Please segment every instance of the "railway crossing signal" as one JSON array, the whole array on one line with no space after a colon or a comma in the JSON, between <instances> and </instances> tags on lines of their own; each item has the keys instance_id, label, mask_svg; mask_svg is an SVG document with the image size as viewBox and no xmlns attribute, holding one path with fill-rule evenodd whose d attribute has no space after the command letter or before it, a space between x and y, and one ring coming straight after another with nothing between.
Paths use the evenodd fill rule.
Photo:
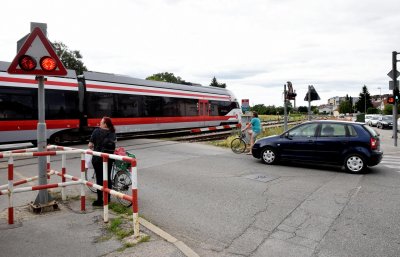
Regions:
<instances>
[{"instance_id":1,"label":"railway crossing signal","mask_svg":"<svg viewBox=\"0 0 400 257\"><path fill-rule=\"evenodd\" d=\"M395 99L394 96L389 96L387 102L390 104L394 104L395 103Z\"/></svg>"},{"instance_id":2,"label":"railway crossing signal","mask_svg":"<svg viewBox=\"0 0 400 257\"><path fill-rule=\"evenodd\" d=\"M23 45L18 52L16 56L10 65L8 69L8 74L16 74L37 75L41 76L45 75L52 76L62 76L67 74L67 71L58 57L51 44L44 34L40 28L36 27L30 34Z\"/></svg>"}]
</instances>

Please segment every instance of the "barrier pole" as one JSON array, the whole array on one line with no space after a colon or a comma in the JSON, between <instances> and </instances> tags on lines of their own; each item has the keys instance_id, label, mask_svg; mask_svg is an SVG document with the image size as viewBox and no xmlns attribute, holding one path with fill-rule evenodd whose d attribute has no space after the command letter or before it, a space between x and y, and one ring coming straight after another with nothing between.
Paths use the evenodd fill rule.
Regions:
<instances>
[{"instance_id":1,"label":"barrier pole","mask_svg":"<svg viewBox=\"0 0 400 257\"><path fill-rule=\"evenodd\" d=\"M14 157L10 156L8 162L8 187L9 195L8 193L9 199L8 218L8 224L14 224L14 217L13 198L13 171L14 167L13 158Z\"/></svg>"},{"instance_id":2,"label":"barrier pole","mask_svg":"<svg viewBox=\"0 0 400 257\"><path fill-rule=\"evenodd\" d=\"M107 223L109 219L108 212L108 193L106 192L106 188L108 188L108 155L104 155L103 158L103 199L104 217L104 222Z\"/></svg>"},{"instance_id":3,"label":"barrier pole","mask_svg":"<svg viewBox=\"0 0 400 257\"><path fill-rule=\"evenodd\" d=\"M47 157L47 166L46 164L47 170L47 175L48 173L47 177L48 183L50 179L50 177L49 173L51 166L50 167L51 160L49 154Z\"/></svg>"},{"instance_id":4,"label":"barrier pole","mask_svg":"<svg viewBox=\"0 0 400 257\"><path fill-rule=\"evenodd\" d=\"M86 207L85 200L85 184L83 183L81 183L81 210L82 212L85 211L85 205ZM85 181L85 155L83 152L81 155L81 180L84 181Z\"/></svg>"},{"instance_id":5,"label":"barrier pole","mask_svg":"<svg viewBox=\"0 0 400 257\"><path fill-rule=\"evenodd\" d=\"M66 154L62 154L62 183L66 182L65 173L66 175ZM63 201L66 201L66 199L65 186L62 186L61 190L62 198Z\"/></svg>"},{"instance_id":6,"label":"barrier pole","mask_svg":"<svg viewBox=\"0 0 400 257\"><path fill-rule=\"evenodd\" d=\"M131 170L132 190L132 205L133 217L133 221L134 237L139 237L139 228L138 209L138 203L137 184L137 170L136 163L137 162L133 161L131 163Z\"/></svg>"}]
</instances>

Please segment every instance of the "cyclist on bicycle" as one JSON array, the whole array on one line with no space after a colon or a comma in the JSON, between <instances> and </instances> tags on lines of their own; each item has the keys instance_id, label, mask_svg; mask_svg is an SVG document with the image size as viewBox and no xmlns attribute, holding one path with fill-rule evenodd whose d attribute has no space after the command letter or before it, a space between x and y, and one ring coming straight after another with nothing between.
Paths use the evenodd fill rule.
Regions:
<instances>
[{"instance_id":1,"label":"cyclist on bicycle","mask_svg":"<svg viewBox=\"0 0 400 257\"><path fill-rule=\"evenodd\" d=\"M251 120L242 131L243 132L247 130L248 135L249 133L250 139L250 143L248 155L252 155L251 150L257 137L261 132L261 122L256 111L253 112L253 117Z\"/></svg>"}]
</instances>

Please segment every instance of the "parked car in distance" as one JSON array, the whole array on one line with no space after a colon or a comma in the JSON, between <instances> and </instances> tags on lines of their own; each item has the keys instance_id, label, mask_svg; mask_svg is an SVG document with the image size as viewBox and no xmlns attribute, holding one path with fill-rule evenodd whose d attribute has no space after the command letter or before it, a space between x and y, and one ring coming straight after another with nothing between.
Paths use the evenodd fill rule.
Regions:
<instances>
[{"instance_id":1,"label":"parked car in distance","mask_svg":"<svg viewBox=\"0 0 400 257\"><path fill-rule=\"evenodd\" d=\"M400 116L397 121L397 131L399 131L400 133Z\"/></svg>"},{"instance_id":2,"label":"parked car in distance","mask_svg":"<svg viewBox=\"0 0 400 257\"><path fill-rule=\"evenodd\" d=\"M377 124L381 115L375 115L371 117L368 123L368 125L374 127L372 126L377 126Z\"/></svg>"},{"instance_id":3,"label":"parked car in distance","mask_svg":"<svg viewBox=\"0 0 400 257\"><path fill-rule=\"evenodd\" d=\"M383 129L388 128L392 128L393 126L393 116L391 115L386 115L379 117L379 119L376 126L377 126L377 128Z\"/></svg>"},{"instance_id":4,"label":"parked car in distance","mask_svg":"<svg viewBox=\"0 0 400 257\"><path fill-rule=\"evenodd\" d=\"M351 173L360 173L364 171L367 166L374 166L380 163L383 153L380 148L380 138L376 131L368 126L364 123L345 121L331 120L317 120L303 123L292 128L280 135L270 136L257 140L252 149L252 153L253 157L260 159L266 164L274 164L282 160L297 161L299 162L331 164L344 166L346 170Z\"/></svg>"},{"instance_id":5,"label":"parked car in distance","mask_svg":"<svg viewBox=\"0 0 400 257\"><path fill-rule=\"evenodd\" d=\"M371 114L366 114L364 117L364 121L367 125L368 124L370 119L375 115Z\"/></svg>"}]
</instances>

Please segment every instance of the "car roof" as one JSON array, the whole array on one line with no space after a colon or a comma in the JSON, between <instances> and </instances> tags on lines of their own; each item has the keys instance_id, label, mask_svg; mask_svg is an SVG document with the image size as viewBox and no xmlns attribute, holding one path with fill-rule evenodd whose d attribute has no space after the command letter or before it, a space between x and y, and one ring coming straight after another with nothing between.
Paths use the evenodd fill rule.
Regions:
<instances>
[{"instance_id":1,"label":"car roof","mask_svg":"<svg viewBox=\"0 0 400 257\"><path fill-rule=\"evenodd\" d=\"M323 124L327 123L332 124L332 123L343 124L350 124L363 125L366 123L362 122L349 121L337 120L315 120L311 121L307 121L303 123L318 123Z\"/></svg>"}]
</instances>

